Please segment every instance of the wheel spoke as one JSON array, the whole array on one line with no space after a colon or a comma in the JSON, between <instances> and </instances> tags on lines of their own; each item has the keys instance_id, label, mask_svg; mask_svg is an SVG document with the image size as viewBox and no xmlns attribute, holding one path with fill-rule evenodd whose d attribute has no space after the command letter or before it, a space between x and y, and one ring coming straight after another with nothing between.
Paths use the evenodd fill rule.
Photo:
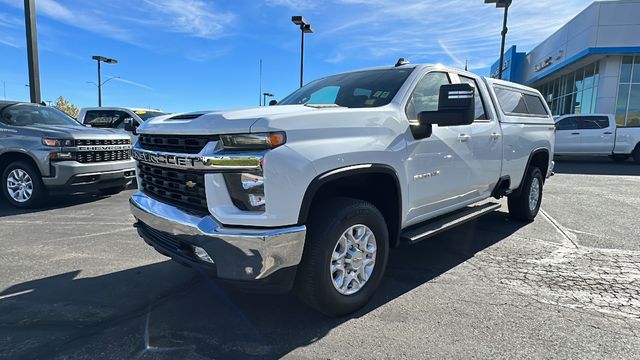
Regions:
<instances>
[{"instance_id":1,"label":"wheel spoke","mask_svg":"<svg viewBox=\"0 0 640 360\"><path fill-rule=\"evenodd\" d=\"M338 292L344 295L351 295L356 293L365 286L374 270L377 247L375 235L368 226L361 224L357 224L352 226L345 230L336 243L331 256L330 272L334 286Z\"/></svg>"}]
</instances>

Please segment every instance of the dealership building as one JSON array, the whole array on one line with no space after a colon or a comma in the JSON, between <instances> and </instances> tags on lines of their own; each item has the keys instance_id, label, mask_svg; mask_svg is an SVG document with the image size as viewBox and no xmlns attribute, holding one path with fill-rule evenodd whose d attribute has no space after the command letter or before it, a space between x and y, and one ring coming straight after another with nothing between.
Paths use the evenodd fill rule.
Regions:
<instances>
[{"instance_id":1,"label":"dealership building","mask_svg":"<svg viewBox=\"0 0 640 360\"><path fill-rule=\"evenodd\" d=\"M640 126L640 0L620 0L618 1L596 1L528 53L518 52L515 45L506 52L504 58L503 79L521 83L537 88L545 97L554 115L596 113L615 114L618 126ZM491 69L491 77L497 77L499 62L496 62Z\"/></svg>"}]
</instances>

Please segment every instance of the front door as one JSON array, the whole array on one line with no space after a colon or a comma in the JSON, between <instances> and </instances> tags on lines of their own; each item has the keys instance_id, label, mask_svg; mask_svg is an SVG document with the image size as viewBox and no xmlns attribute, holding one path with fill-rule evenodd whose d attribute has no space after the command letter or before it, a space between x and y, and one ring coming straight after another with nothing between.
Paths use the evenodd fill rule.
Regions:
<instances>
[{"instance_id":1,"label":"front door","mask_svg":"<svg viewBox=\"0 0 640 360\"><path fill-rule=\"evenodd\" d=\"M472 157L469 141L471 126L458 126L440 127L434 124L431 136L424 138L417 136L411 131L407 132L408 156L405 166L409 183L409 211L407 215L407 224L414 224L449 211L454 208L462 206L473 197L473 192L470 188L469 178L471 174L470 164ZM440 86L450 83L450 76L445 72L429 72L416 85L406 107L406 114L410 124L417 125L417 115L423 111L434 111L438 109L438 102Z\"/></svg>"},{"instance_id":2,"label":"front door","mask_svg":"<svg viewBox=\"0 0 640 360\"><path fill-rule=\"evenodd\" d=\"M600 154L602 155L611 154L614 146L614 135L615 129L610 126L608 116L583 116L578 118L578 129L580 133L581 151L590 154Z\"/></svg>"},{"instance_id":3,"label":"front door","mask_svg":"<svg viewBox=\"0 0 640 360\"><path fill-rule=\"evenodd\" d=\"M576 117L572 116L563 119L556 123L556 135L554 152L559 155L568 154L575 154L580 152L580 145L581 141L580 136L580 131L578 128Z\"/></svg>"}]
</instances>

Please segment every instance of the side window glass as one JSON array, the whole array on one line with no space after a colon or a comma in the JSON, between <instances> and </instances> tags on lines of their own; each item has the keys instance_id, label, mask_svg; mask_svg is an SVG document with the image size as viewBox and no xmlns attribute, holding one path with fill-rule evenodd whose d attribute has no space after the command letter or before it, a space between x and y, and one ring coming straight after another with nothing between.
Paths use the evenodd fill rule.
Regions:
<instances>
[{"instance_id":1,"label":"side window glass","mask_svg":"<svg viewBox=\"0 0 640 360\"><path fill-rule=\"evenodd\" d=\"M459 75L459 77L462 83L466 83L471 85L475 90L475 120L487 120L488 118L486 114L484 103L478 86L476 80L465 76Z\"/></svg>"},{"instance_id":2,"label":"side window glass","mask_svg":"<svg viewBox=\"0 0 640 360\"><path fill-rule=\"evenodd\" d=\"M430 72L421 79L416 86L409 100L405 111L408 119L411 120L417 120L419 113L425 111L434 111L438 110L438 106L440 87L443 85L450 84L450 80L447 73L439 72Z\"/></svg>"},{"instance_id":3,"label":"side window glass","mask_svg":"<svg viewBox=\"0 0 640 360\"><path fill-rule=\"evenodd\" d=\"M517 91L509 90L501 88L496 87L495 90L500 106L504 113L523 114L528 114L528 112L523 95L523 94Z\"/></svg>"},{"instance_id":4,"label":"side window glass","mask_svg":"<svg viewBox=\"0 0 640 360\"><path fill-rule=\"evenodd\" d=\"M570 117L562 120L557 123L556 126L557 130L573 130L577 129L577 123L575 119L575 117Z\"/></svg>"},{"instance_id":5,"label":"side window glass","mask_svg":"<svg viewBox=\"0 0 640 360\"><path fill-rule=\"evenodd\" d=\"M609 127L609 119L608 117L600 116L598 117L594 117L596 122L599 126L599 127L604 129Z\"/></svg>"},{"instance_id":6,"label":"side window glass","mask_svg":"<svg viewBox=\"0 0 640 360\"><path fill-rule=\"evenodd\" d=\"M578 129L600 129L600 126L596 119L592 117L580 117L579 120L578 125Z\"/></svg>"},{"instance_id":7,"label":"side window glass","mask_svg":"<svg viewBox=\"0 0 640 360\"><path fill-rule=\"evenodd\" d=\"M538 96L528 94L524 94L524 98L529 114L536 115L548 116L547 111L543 104L543 100Z\"/></svg>"}]
</instances>

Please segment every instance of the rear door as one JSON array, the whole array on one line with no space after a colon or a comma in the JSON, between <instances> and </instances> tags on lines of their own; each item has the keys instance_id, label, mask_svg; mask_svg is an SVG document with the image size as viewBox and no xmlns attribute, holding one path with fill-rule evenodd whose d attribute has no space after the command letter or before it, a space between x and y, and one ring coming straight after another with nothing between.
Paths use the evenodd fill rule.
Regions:
<instances>
[{"instance_id":1,"label":"rear door","mask_svg":"<svg viewBox=\"0 0 640 360\"><path fill-rule=\"evenodd\" d=\"M614 129L610 125L608 116L597 116L581 116L577 118L577 126L580 133L580 151L589 154L607 155L612 153L615 139Z\"/></svg>"},{"instance_id":2,"label":"rear door","mask_svg":"<svg viewBox=\"0 0 640 360\"><path fill-rule=\"evenodd\" d=\"M580 132L578 129L578 122L576 116L570 116L562 119L556 123L555 149L554 153L560 155L575 154L580 153Z\"/></svg>"}]
</instances>

